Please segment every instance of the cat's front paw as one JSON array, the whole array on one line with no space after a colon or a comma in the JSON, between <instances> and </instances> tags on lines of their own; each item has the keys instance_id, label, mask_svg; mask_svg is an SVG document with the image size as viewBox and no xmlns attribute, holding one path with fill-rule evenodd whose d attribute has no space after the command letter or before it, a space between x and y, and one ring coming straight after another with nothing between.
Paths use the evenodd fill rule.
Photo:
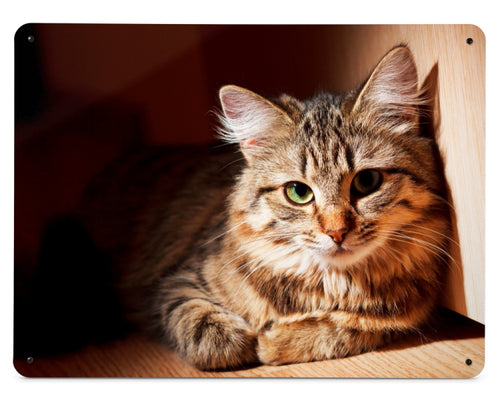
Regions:
<instances>
[{"instance_id":1,"label":"cat's front paw","mask_svg":"<svg viewBox=\"0 0 500 400\"><path fill-rule=\"evenodd\" d=\"M196 352L191 353L191 361L200 369L207 370L232 368L251 363L256 361L255 346L255 335L250 332L244 325L239 323L230 315L223 313L214 313L207 316L201 321L193 337L194 341L198 348Z\"/></svg>"},{"instance_id":2,"label":"cat's front paw","mask_svg":"<svg viewBox=\"0 0 500 400\"><path fill-rule=\"evenodd\" d=\"M316 319L310 319L277 323L267 326L260 331L258 336L257 353L260 361L265 364L275 365L323 360L344 357L357 354L375 349L389 340L390 334L382 332L359 331L352 329L346 329L325 318L320 320Z\"/></svg>"},{"instance_id":3,"label":"cat's front paw","mask_svg":"<svg viewBox=\"0 0 500 400\"><path fill-rule=\"evenodd\" d=\"M261 330L258 336L257 353L259 359L262 363L270 365L277 365L310 361L313 357L310 352L310 344L304 336L304 329L298 329L297 324L291 323L276 323Z\"/></svg>"},{"instance_id":4,"label":"cat's front paw","mask_svg":"<svg viewBox=\"0 0 500 400\"><path fill-rule=\"evenodd\" d=\"M256 340L255 334L251 332L247 323L240 317L210 303L202 300L194 300L186 304L191 307L188 313L182 315L176 322L173 332L176 341L175 345L178 352L191 364L202 370L213 370L233 368L257 361L255 350Z\"/></svg>"}]
</instances>

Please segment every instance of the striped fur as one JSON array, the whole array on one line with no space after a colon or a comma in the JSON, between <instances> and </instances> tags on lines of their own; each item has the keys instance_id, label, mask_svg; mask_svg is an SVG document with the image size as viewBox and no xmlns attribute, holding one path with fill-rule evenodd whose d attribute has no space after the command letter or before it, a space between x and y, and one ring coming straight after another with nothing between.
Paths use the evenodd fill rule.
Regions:
<instances>
[{"instance_id":1,"label":"striped fur","mask_svg":"<svg viewBox=\"0 0 500 400\"><path fill-rule=\"evenodd\" d=\"M361 88L344 95L322 94L303 102L286 95L272 101L233 85L222 88L220 94L224 113L222 135L227 141L240 144L241 154L206 154L167 165L163 170L176 172L161 175L148 193L136 225L120 284L125 301L141 323L189 362L202 369L233 368L255 362L278 364L342 357L374 349L388 341L393 335L417 328L426 321L434 306L443 267L448 261L449 211L444 195L443 179L435 158L433 141L420 135L418 123L419 99L415 66L409 49L399 46L387 54ZM355 176L362 170L379 170L383 182L375 192L360 197L352 189ZM302 206L287 201L284 187L289 182L303 182L314 191L314 201Z\"/></svg>"}]
</instances>

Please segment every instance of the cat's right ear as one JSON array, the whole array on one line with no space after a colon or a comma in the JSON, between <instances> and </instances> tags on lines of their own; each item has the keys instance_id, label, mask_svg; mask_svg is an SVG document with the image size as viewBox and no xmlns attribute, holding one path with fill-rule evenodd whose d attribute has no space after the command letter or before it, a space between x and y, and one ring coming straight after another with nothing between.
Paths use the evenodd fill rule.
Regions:
<instances>
[{"instance_id":1,"label":"cat's right ear","mask_svg":"<svg viewBox=\"0 0 500 400\"><path fill-rule=\"evenodd\" d=\"M427 100L421 96L421 92L418 89L418 81L416 65L411 52L406 46L397 46L386 54L378 64L367 81L361 89L352 110L353 114L362 112L364 120L380 126L384 126L388 131L405 132L418 127L419 106L424 105Z\"/></svg>"},{"instance_id":2,"label":"cat's right ear","mask_svg":"<svg viewBox=\"0 0 500 400\"><path fill-rule=\"evenodd\" d=\"M291 119L286 112L270 101L251 91L234 85L228 85L220 88L219 95L223 112L221 117L222 127L220 134L223 139L231 143L238 143L247 160L251 161L256 158L264 157L273 151L274 143L289 132L293 124Z\"/></svg>"}]
</instances>

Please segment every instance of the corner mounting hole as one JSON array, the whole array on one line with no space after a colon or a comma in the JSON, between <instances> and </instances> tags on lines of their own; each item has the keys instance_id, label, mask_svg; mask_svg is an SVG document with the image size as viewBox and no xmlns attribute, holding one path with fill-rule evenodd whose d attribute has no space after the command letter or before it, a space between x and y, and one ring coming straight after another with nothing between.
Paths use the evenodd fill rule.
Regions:
<instances>
[{"instance_id":1,"label":"corner mounting hole","mask_svg":"<svg viewBox=\"0 0 500 400\"><path fill-rule=\"evenodd\" d=\"M472 364L472 360L470 359L466 359L465 361L466 365L470 366Z\"/></svg>"},{"instance_id":2,"label":"corner mounting hole","mask_svg":"<svg viewBox=\"0 0 500 400\"><path fill-rule=\"evenodd\" d=\"M467 44L472 45L473 43L473 39L471 38L467 38L466 41Z\"/></svg>"}]
</instances>

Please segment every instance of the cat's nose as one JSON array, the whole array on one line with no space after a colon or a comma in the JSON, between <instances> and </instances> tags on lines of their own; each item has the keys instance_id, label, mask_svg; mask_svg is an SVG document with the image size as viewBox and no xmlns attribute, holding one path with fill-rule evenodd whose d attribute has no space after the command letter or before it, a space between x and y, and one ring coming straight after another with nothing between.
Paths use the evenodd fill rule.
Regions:
<instances>
[{"instance_id":1,"label":"cat's nose","mask_svg":"<svg viewBox=\"0 0 500 400\"><path fill-rule=\"evenodd\" d=\"M348 228L344 227L333 231L330 231L324 232L332 238L335 243L339 244L343 242L348 231Z\"/></svg>"}]
</instances>

